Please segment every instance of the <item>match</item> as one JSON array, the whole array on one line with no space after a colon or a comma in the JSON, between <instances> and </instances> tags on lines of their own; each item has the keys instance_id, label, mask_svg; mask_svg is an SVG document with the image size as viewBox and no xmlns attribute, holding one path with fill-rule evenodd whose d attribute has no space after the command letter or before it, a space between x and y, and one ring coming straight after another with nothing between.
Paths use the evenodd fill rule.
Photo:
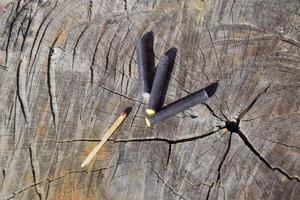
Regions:
<instances>
[{"instance_id":1,"label":"match","mask_svg":"<svg viewBox=\"0 0 300 200\"><path fill-rule=\"evenodd\" d=\"M158 112L156 114L149 118L145 118L146 126L150 127L155 124L166 119L176 115L176 114L192 107L200 103L202 103L215 94L216 91L219 84L216 82L203 89L193 93L174 102L164 107Z\"/></svg>"},{"instance_id":2,"label":"match","mask_svg":"<svg viewBox=\"0 0 300 200\"><path fill-rule=\"evenodd\" d=\"M150 116L154 115L156 112L160 110L164 103L165 97L166 96L169 83L175 60L177 50L176 48L172 48L166 52L165 55L161 56L158 64L156 68L155 75L152 87L150 98L147 109L146 108L146 113Z\"/></svg>"},{"instance_id":3,"label":"match","mask_svg":"<svg viewBox=\"0 0 300 200\"><path fill-rule=\"evenodd\" d=\"M103 137L99 143L91 152L81 165L82 168L89 164L96 155L101 148L104 144L115 131L121 124L124 120L126 118L127 114L126 112L121 112L118 118L117 119L110 128L104 135Z\"/></svg>"},{"instance_id":4,"label":"match","mask_svg":"<svg viewBox=\"0 0 300 200\"><path fill-rule=\"evenodd\" d=\"M154 72L155 69L154 66L155 65L154 56L153 44L154 40L153 32L151 31L146 33L145 33L142 38L138 39L136 43L137 60L138 70L138 75L140 87L140 92L143 99L147 104L149 101L151 91Z\"/></svg>"}]
</instances>

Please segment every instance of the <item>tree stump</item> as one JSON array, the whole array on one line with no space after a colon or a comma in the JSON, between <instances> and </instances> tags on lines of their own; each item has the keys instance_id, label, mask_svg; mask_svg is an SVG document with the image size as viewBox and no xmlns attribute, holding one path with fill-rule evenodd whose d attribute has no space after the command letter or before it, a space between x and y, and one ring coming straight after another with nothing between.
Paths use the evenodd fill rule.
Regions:
<instances>
[{"instance_id":1,"label":"tree stump","mask_svg":"<svg viewBox=\"0 0 300 200\"><path fill-rule=\"evenodd\" d=\"M0 39L0 114L0 153L1 157L0 168L0 199L102 199L154 200L159 199L300 199L300 38L300 0L210 0L171 1L97 0L28 0L1 0L0 5L1 20ZM135 39L151 29L155 36L154 46L156 60L172 46L178 49L176 60L165 104L170 103L219 79L219 87L216 94L206 102L148 129L144 123L145 105L139 94L135 47ZM123 124L88 166L82 169L80 165L119 114L128 106L132 106L132 111Z\"/></svg>"}]
</instances>

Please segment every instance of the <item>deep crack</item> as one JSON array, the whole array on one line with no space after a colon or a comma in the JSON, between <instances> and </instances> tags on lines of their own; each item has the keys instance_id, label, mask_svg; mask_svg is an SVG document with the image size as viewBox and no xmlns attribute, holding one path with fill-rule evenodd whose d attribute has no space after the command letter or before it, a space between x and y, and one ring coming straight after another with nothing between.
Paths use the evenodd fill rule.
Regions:
<instances>
[{"instance_id":1,"label":"deep crack","mask_svg":"<svg viewBox=\"0 0 300 200\"><path fill-rule=\"evenodd\" d=\"M226 126L225 126L228 131L231 132L238 132L239 130L239 123L237 122L231 121L227 121L225 122Z\"/></svg>"},{"instance_id":2,"label":"deep crack","mask_svg":"<svg viewBox=\"0 0 300 200\"><path fill-rule=\"evenodd\" d=\"M117 142L121 142L125 143L126 142L141 142L154 141L158 141L165 142L169 144L173 144L182 143L193 141L199 139L201 139L209 136L226 127L218 127L218 129L202 135L200 135L189 137L177 139L173 139L164 137L160 137L146 138L141 138L123 139L114 139L112 138L108 140L110 141Z\"/></svg>"},{"instance_id":3,"label":"deep crack","mask_svg":"<svg viewBox=\"0 0 300 200\"><path fill-rule=\"evenodd\" d=\"M266 92L269 87L267 87L264 91L264 92L259 94L252 102L243 112L244 112L244 114L240 115L236 122L232 121L227 121L225 122L226 126L225 127L228 131L232 133L236 133L243 141L248 148L265 164L269 169L277 171L290 180L295 180L299 182L300 182L300 179L296 176L292 176L279 167L273 167L259 152L250 142L244 133L240 130L239 125L241 117L243 117L246 112L248 112L253 106L259 97L259 96L265 92ZM229 145L221 163L221 164L218 169L218 181L220 178L220 168L225 160L230 147L230 143L231 139L230 137Z\"/></svg>"},{"instance_id":4,"label":"deep crack","mask_svg":"<svg viewBox=\"0 0 300 200\"><path fill-rule=\"evenodd\" d=\"M127 0L123 0L124 2L124 8L126 12L127 10Z\"/></svg>"},{"instance_id":5,"label":"deep crack","mask_svg":"<svg viewBox=\"0 0 300 200\"><path fill-rule=\"evenodd\" d=\"M218 174L217 181L216 180L217 184L220 180L221 173L221 169L224 163L224 162L226 159L230 149L231 145L232 132L230 132L230 134L227 147L224 155L220 163L217 172L218 170Z\"/></svg>"},{"instance_id":6,"label":"deep crack","mask_svg":"<svg viewBox=\"0 0 300 200\"><path fill-rule=\"evenodd\" d=\"M243 117L244 117L246 113L250 111L257 101L261 96L263 94L267 92L267 91L270 87L270 85L269 85L264 89L265 90L261 92L257 94L257 95L249 105L240 113L237 119L237 123L239 123Z\"/></svg>"},{"instance_id":7,"label":"deep crack","mask_svg":"<svg viewBox=\"0 0 300 200\"><path fill-rule=\"evenodd\" d=\"M42 199L41 193L39 192L37 186L38 188L37 184L38 186L37 179L35 169L33 161L33 154L32 149L30 144L29 148L30 164L31 164L33 179L35 187L35 189L39 199L40 200Z\"/></svg>"},{"instance_id":8,"label":"deep crack","mask_svg":"<svg viewBox=\"0 0 300 200\"><path fill-rule=\"evenodd\" d=\"M47 79L48 91L50 102L50 107L53 119L54 126L57 126L58 124L58 112L56 107L56 103L55 84L55 71L53 71L52 67L56 68L55 64L53 67L52 59L54 58L52 58L55 53L55 51L54 49L56 44L63 32L61 31L60 30L49 48L48 60L47 65Z\"/></svg>"},{"instance_id":9,"label":"deep crack","mask_svg":"<svg viewBox=\"0 0 300 200\"><path fill-rule=\"evenodd\" d=\"M0 187L0 189L3 188L3 184L6 176L6 171L3 167L2 172L2 179Z\"/></svg>"},{"instance_id":10,"label":"deep crack","mask_svg":"<svg viewBox=\"0 0 300 200\"><path fill-rule=\"evenodd\" d=\"M180 197L180 199L183 198L183 199L187 199L183 194L179 194L175 189L176 188L174 188L166 182L165 181L163 177L161 177L159 173L153 168L152 169L153 171L159 180L173 192L176 196Z\"/></svg>"},{"instance_id":11,"label":"deep crack","mask_svg":"<svg viewBox=\"0 0 300 200\"><path fill-rule=\"evenodd\" d=\"M168 152L167 163L167 167L169 164L170 159L171 155L172 149L172 144L169 144Z\"/></svg>"},{"instance_id":12,"label":"deep crack","mask_svg":"<svg viewBox=\"0 0 300 200\"><path fill-rule=\"evenodd\" d=\"M272 170L276 170L277 171L283 175L290 180L295 180L299 182L300 182L300 179L298 177L289 175L289 174L282 169L278 167L273 167L255 148L250 142L245 135L240 129L237 133L249 149L263 162L266 166Z\"/></svg>"},{"instance_id":13,"label":"deep crack","mask_svg":"<svg viewBox=\"0 0 300 200\"><path fill-rule=\"evenodd\" d=\"M213 110L208 104L204 103L202 104L206 106L206 107L214 117L224 122L224 120L220 117L215 114Z\"/></svg>"},{"instance_id":14,"label":"deep crack","mask_svg":"<svg viewBox=\"0 0 300 200\"><path fill-rule=\"evenodd\" d=\"M207 192L206 200L209 200L211 190L214 185L214 181L209 187L208 194Z\"/></svg>"},{"instance_id":15,"label":"deep crack","mask_svg":"<svg viewBox=\"0 0 300 200\"><path fill-rule=\"evenodd\" d=\"M238 134L248 148L265 164L269 169L277 171L290 180L295 180L299 182L300 182L300 179L296 176L292 176L290 175L282 169L278 167L273 167L256 149L250 142L244 133L240 130L239 125L241 120L245 115L246 113L250 111L262 94L266 93L270 86L270 85L263 90L265 91L260 92L253 100L239 115L236 122L232 121L226 121L225 124L226 124L225 128L230 132ZM218 178L219 180L219 175Z\"/></svg>"}]
</instances>

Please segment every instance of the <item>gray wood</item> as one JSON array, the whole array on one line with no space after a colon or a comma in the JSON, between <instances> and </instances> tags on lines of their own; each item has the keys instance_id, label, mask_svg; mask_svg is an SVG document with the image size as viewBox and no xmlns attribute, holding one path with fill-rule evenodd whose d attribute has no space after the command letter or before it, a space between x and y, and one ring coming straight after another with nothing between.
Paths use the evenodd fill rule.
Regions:
<instances>
[{"instance_id":1,"label":"gray wood","mask_svg":"<svg viewBox=\"0 0 300 200\"><path fill-rule=\"evenodd\" d=\"M299 0L232 0L150 1L112 0L22 1L1 0L0 5L0 137L0 199L126 199L131 200L150 199L300 199L300 67L300 4ZM138 94L137 69L134 42L140 35L150 30L154 31L156 60L168 49L173 46L178 48L176 61L165 104L191 93L219 79L220 86L215 96L205 103L147 129L144 123L146 106ZM121 111L130 105L134 108L124 123L87 168L81 169L80 165Z\"/></svg>"}]
</instances>

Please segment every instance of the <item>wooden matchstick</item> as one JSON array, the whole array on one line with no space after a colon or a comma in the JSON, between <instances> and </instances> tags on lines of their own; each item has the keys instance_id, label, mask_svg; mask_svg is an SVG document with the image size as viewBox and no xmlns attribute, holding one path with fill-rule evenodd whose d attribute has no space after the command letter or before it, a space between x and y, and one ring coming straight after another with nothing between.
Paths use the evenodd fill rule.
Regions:
<instances>
[{"instance_id":1,"label":"wooden matchstick","mask_svg":"<svg viewBox=\"0 0 300 200\"><path fill-rule=\"evenodd\" d=\"M210 97L215 94L216 91L219 83L215 82L207 87L180 99L164 107L158 112L156 114L149 118L145 118L146 126L150 127L155 124L168 118L176 115L176 114L196 105L205 101Z\"/></svg>"},{"instance_id":2,"label":"wooden matchstick","mask_svg":"<svg viewBox=\"0 0 300 200\"><path fill-rule=\"evenodd\" d=\"M150 99L146 111L146 113L150 116L154 115L156 112L160 110L164 103L164 102L172 72L175 61L177 50L176 48L171 48L162 56L161 56L158 64L156 68L155 75L151 91Z\"/></svg>"},{"instance_id":3,"label":"wooden matchstick","mask_svg":"<svg viewBox=\"0 0 300 200\"><path fill-rule=\"evenodd\" d=\"M101 148L104 144L114 132L121 124L124 120L126 118L127 114L126 112L121 112L118 118L117 119L110 128L104 135L100 142L99 143L91 152L81 165L82 168L88 164L89 164L91 160L95 157L97 153Z\"/></svg>"},{"instance_id":4,"label":"wooden matchstick","mask_svg":"<svg viewBox=\"0 0 300 200\"><path fill-rule=\"evenodd\" d=\"M155 64L154 57L154 52L153 47L154 39L153 32L151 31L146 33L141 37L143 38L138 39L136 43L137 62L138 68L138 75L141 95L146 103L148 103L152 86L153 77L155 69L154 64Z\"/></svg>"}]
</instances>

